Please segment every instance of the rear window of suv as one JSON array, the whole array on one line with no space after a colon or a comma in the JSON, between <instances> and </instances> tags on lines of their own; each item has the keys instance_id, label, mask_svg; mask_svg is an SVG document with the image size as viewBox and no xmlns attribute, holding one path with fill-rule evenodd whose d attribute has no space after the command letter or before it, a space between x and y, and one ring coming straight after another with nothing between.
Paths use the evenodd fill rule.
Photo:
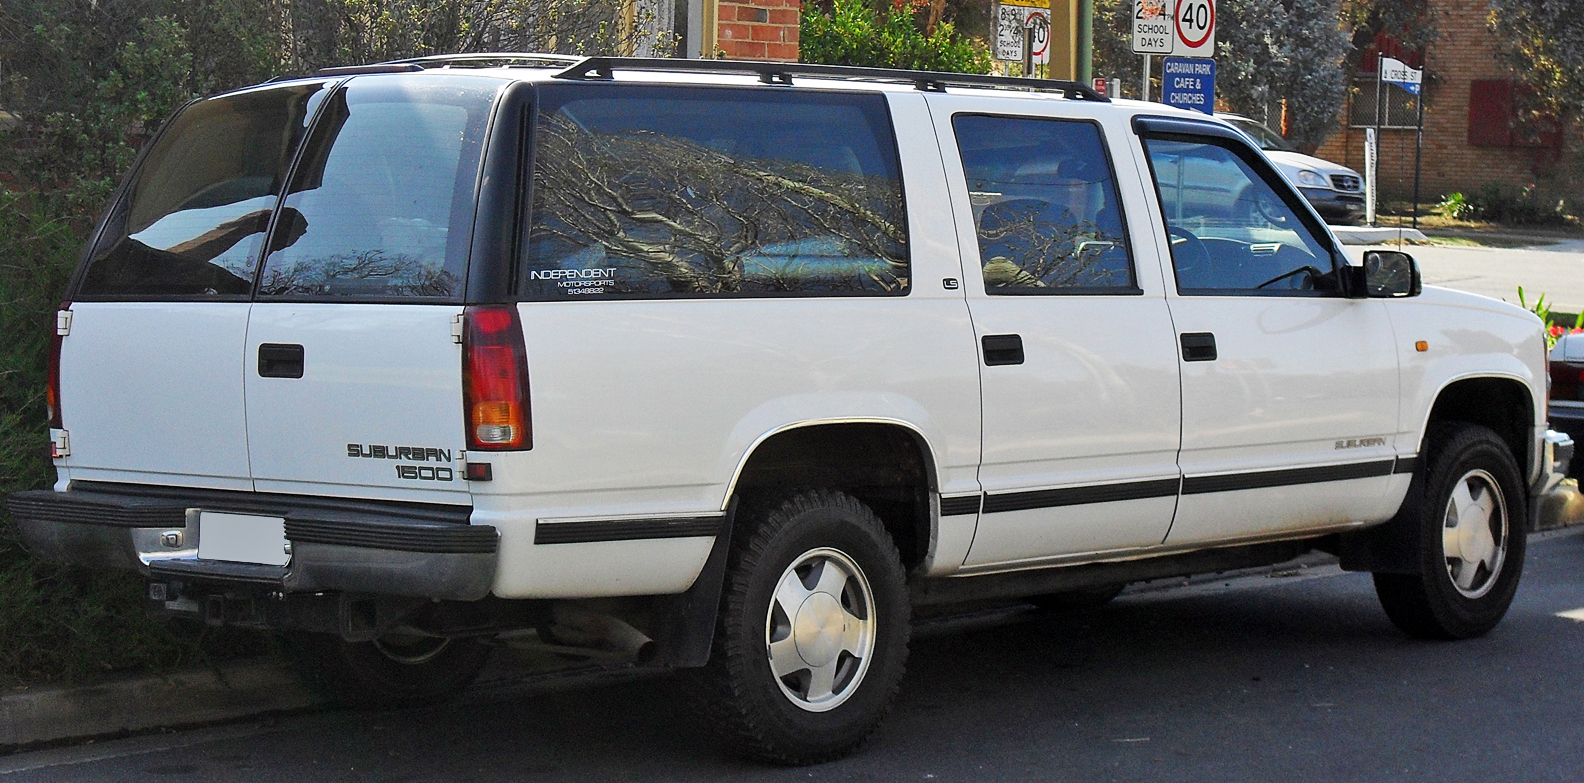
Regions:
<instances>
[{"instance_id":1,"label":"rear window of suv","mask_svg":"<svg viewBox=\"0 0 1584 783\"><path fill-rule=\"evenodd\" d=\"M245 298L250 295L258 252L290 161L324 91L322 82L254 90L196 102L179 112L151 147L109 216L75 296L81 298Z\"/></svg>"},{"instance_id":2,"label":"rear window of suv","mask_svg":"<svg viewBox=\"0 0 1584 783\"><path fill-rule=\"evenodd\" d=\"M903 295L910 284L905 207L894 138L884 97L875 94L631 85L568 86L543 90L535 128L532 222L519 287L523 299L541 300L806 295Z\"/></svg>"},{"instance_id":3,"label":"rear window of suv","mask_svg":"<svg viewBox=\"0 0 1584 783\"><path fill-rule=\"evenodd\" d=\"M494 99L506 82L489 77L412 75L355 78L329 100L314 128L281 209L259 285L260 296L327 301L366 301L457 298L461 296L474 215L475 191L483 143Z\"/></svg>"}]
</instances>

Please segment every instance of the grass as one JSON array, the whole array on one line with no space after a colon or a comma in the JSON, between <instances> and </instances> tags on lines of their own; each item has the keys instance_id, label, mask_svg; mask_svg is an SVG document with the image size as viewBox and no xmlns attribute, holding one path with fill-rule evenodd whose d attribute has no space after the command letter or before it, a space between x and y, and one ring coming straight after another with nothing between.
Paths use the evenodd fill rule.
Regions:
<instances>
[{"instance_id":1,"label":"grass","mask_svg":"<svg viewBox=\"0 0 1584 783\"><path fill-rule=\"evenodd\" d=\"M1457 247L1520 248L1539 247L1557 244L1555 240L1535 238L1526 238L1507 235L1457 234L1430 233L1435 229L1426 229L1427 241L1412 243L1434 246Z\"/></svg>"},{"instance_id":2,"label":"grass","mask_svg":"<svg viewBox=\"0 0 1584 783\"><path fill-rule=\"evenodd\" d=\"M257 634L155 623L143 610L143 580L135 574L74 568L39 561L27 553L9 516L0 508L0 685L5 687L46 682L79 682L105 672L162 670L267 651L270 640ZM48 434L43 396L51 325L81 244L81 226L64 205L0 189L0 369L0 494L51 486L55 474L47 455Z\"/></svg>"},{"instance_id":3,"label":"grass","mask_svg":"<svg viewBox=\"0 0 1584 783\"><path fill-rule=\"evenodd\" d=\"M1540 227L1523 225L1508 225L1494 222L1458 219L1434 212L1434 203L1421 202L1419 209L1418 227L1422 230L1432 230L1478 241L1483 240L1478 235L1491 232L1511 234L1520 237L1539 237L1570 238L1584 236L1584 226L1576 216L1565 224ZM1384 227L1410 227L1412 223L1412 205L1410 201L1385 200L1377 208L1377 224ZM1484 246L1508 247L1525 245L1500 245L1488 244ZM1537 244L1530 241L1527 245Z\"/></svg>"}]
</instances>

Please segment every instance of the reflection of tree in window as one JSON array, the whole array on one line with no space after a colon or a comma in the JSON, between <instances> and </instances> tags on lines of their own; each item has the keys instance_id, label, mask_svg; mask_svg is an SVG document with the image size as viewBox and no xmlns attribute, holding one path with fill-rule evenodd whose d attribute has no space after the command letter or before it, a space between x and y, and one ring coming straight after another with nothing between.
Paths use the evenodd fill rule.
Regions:
<instances>
[{"instance_id":1,"label":"reflection of tree in window","mask_svg":"<svg viewBox=\"0 0 1584 783\"><path fill-rule=\"evenodd\" d=\"M843 166L838 161L857 161L854 154L833 141L828 149L803 150L803 160L764 154L754 155L722 151L748 145L742 138L714 138L708 145L681 135L640 128L599 132L560 113L542 120L538 133L532 265L571 269L611 268L617 270L601 293L623 294L791 292L904 292L908 284L908 265L900 183L893 177L862 172L857 165ZM732 105L700 103L698 111L730 113ZM826 152L834 165L814 165L806 161ZM732 127L725 133L763 133L755 128Z\"/></svg>"},{"instance_id":2,"label":"reflection of tree in window","mask_svg":"<svg viewBox=\"0 0 1584 783\"><path fill-rule=\"evenodd\" d=\"M487 116L500 81L470 76L357 78L330 99L316 124L276 223L259 289L264 296L362 297L449 297L460 293L474 213L474 189Z\"/></svg>"},{"instance_id":3,"label":"reflection of tree in window","mask_svg":"<svg viewBox=\"0 0 1584 783\"><path fill-rule=\"evenodd\" d=\"M1021 199L988 205L980 215L978 232L982 251L995 254L983 259L983 272L986 285L993 288L1010 287L1054 288L1120 286L1131 286L1130 269L1116 266L1108 255L1122 242L1119 235L1102 231L1094 221L1080 220L1065 208L1057 210L1044 202L1031 199Z\"/></svg>"},{"instance_id":4,"label":"reflection of tree in window","mask_svg":"<svg viewBox=\"0 0 1584 783\"><path fill-rule=\"evenodd\" d=\"M1060 120L962 115L953 120L975 217L984 283L989 293L1003 293L1092 289L1132 289L1133 277L1113 179L1097 127L1090 123Z\"/></svg>"},{"instance_id":5,"label":"reflection of tree in window","mask_svg":"<svg viewBox=\"0 0 1584 783\"><path fill-rule=\"evenodd\" d=\"M380 248L353 253L343 253L309 259L271 268L261 283L261 293L268 295L292 294L307 295L318 294L419 297L445 297L459 290L461 279L451 272L403 254L389 255Z\"/></svg>"}]
</instances>

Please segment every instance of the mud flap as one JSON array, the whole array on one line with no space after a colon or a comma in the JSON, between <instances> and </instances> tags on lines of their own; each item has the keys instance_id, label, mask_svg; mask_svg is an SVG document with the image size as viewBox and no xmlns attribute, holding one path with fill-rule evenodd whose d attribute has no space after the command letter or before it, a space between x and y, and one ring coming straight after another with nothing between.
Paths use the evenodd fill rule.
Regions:
<instances>
[{"instance_id":1,"label":"mud flap","mask_svg":"<svg viewBox=\"0 0 1584 783\"><path fill-rule=\"evenodd\" d=\"M1419 518L1423 504L1426 464L1421 454L1420 468L1415 470L1404 500L1395 516L1386 523L1364 530L1341 534L1338 552L1341 568L1346 571L1405 574L1417 574L1421 572L1420 541L1421 536Z\"/></svg>"},{"instance_id":2,"label":"mud flap","mask_svg":"<svg viewBox=\"0 0 1584 783\"><path fill-rule=\"evenodd\" d=\"M723 523L703 568L691 587L683 593L665 598L656 632L657 656L650 665L679 668L697 668L708 664L718 617L720 600L731 545L738 499L734 496L729 503Z\"/></svg>"}]
</instances>

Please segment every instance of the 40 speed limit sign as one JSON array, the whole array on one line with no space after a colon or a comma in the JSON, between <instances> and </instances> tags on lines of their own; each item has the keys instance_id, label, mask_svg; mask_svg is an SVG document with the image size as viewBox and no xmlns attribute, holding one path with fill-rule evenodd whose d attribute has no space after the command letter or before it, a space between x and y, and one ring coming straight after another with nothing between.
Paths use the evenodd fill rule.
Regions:
<instances>
[{"instance_id":1,"label":"40 speed limit sign","mask_svg":"<svg viewBox=\"0 0 1584 783\"><path fill-rule=\"evenodd\" d=\"M1214 57L1216 8L1214 0L1177 0L1175 13L1173 19L1174 42L1172 54L1184 57Z\"/></svg>"}]
</instances>

